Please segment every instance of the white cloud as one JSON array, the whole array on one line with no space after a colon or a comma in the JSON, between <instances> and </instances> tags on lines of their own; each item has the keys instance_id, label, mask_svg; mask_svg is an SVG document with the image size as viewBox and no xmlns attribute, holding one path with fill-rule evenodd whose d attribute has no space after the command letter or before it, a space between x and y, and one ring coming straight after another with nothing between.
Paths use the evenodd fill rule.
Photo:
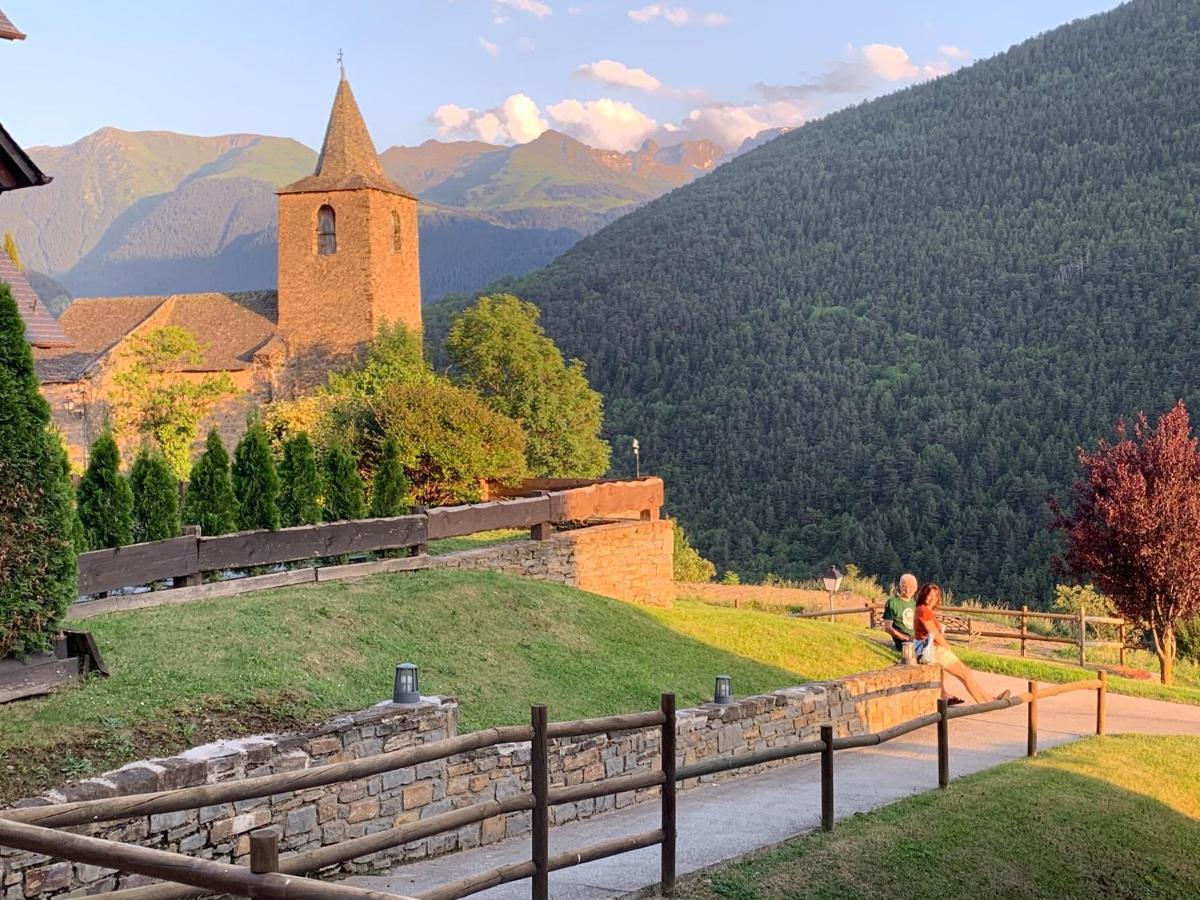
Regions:
<instances>
[{"instance_id":1,"label":"white cloud","mask_svg":"<svg viewBox=\"0 0 1200 900\"><path fill-rule=\"evenodd\" d=\"M868 44L861 49L862 56L871 72L886 81L893 82L909 80L916 78L920 71L902 47L884 44Z\"/></svg>"},{"instance_id":2,"label":"white cloud","mask_svg":"<svg viewBox=\"0 0 1200 900\"><path fill-rule=\"evenodd\" d=\"M577 67L574 73L576 77L592 80L608 86L629 88L653 92L662 89L662 82L642 68L631 68L620 62L608 58Z\"/></svg>"},{"instance_id":3,"label":"white cloud","mask_svg":"<svg viewBox=\"0 0 1200 900\"><path fill-rule=\"evenodd\" d=\"M429 116L429 121L436 126L439 137L453 139L478 139L493 143L524 143L536 138L549 127L538 106L528 95L518 93L510 96L498 107L485 111L448 104L439 107Z\"/></svg>"},{"instance_id":4,"label":"white cloud","mask_svg":"<svg viewBox=\"0 0 1200 900\"><path fill-rule=\"evenodd\" d=\"M489 54L495 56L499 55L500 49L496 44L480 36L478 40L480 46Z\"/></svg>"},{"instance_id":5,"label":"white cloud","mask_svg":"<svg viewBox=\"0 0 1200 900\"><path fill-rule=\"evenodd\" d=\"M952 68L951 63L945 60L935 60L921 66L921 76L928 78L937 78L949 73Z\"/></svg>"},{"instance_id":6,"label":"white cloud","mask_svg":"<svg viewBox=\"0 0 1200 900\"><path fill-rule=\"evenodd\" d=\"M709 139L728 151L735 150L746 140L765 130L776 128L793 128L804 124L812 115L807 104L793 100L777 100L772 102L743 104L713 103L695 109L685 117L677 128L663 128L673 134L673 139L682 136L692 140Z\"/></svg>"},{"instance_id":7,"label":"white cloud","mask_svg":"<svg viewBox=\"0 0 1200 900\"><path fill-rule=\"evenodd\" d=\"M627 102L603 98L595 101L564 100L547 108L547 113L557 128L588 145L600 148L624 151L638 148L657 128L657 122Z\"/></svg>"},{"instance_id":8,"label":"white cloud","mask_svg":"<svg viewBox=\"0 0 1200 900\"><path fill-rule=\"evenodd\" d=\"M946 44L939 47L938 52L943 56L953 59L969 59L971 55L970 51L952 44Z\"/></svg>"},{"instance_id":9,"label":"white cloud","mask_svg":"<svg viewBox=\"0 0 1200 900\"><path fill-rule=\"evenodd\" d=\"M509 16L501 14L494 14L492 18L493 23L497 25L504 25L510 20Z\"/></svg>"},{"instance_id":10,"label":"white cloud","mask_svg":"<svg viewBox=\"0 0 1200 900\"><path fill-rule=\"evenodd\" d=\"M583 11L581 7L575 6L569 6L567 9L568 14L571 16L577 16L581 15Z\"/></svg>"},{"instance_id":11,"label":"white cloud","mask_svg":"<svg viewBox=\"0 0 1200 900\"><path fill-rule=\"evenodd\" d=\"M549 4L540 0L495 0L501 4L507 6L522 12L530 14L540 19L545 17L551 15L553 11Z\"/></svg>"},{"instance_id":12,"label":"white cloud","mask_svg":"<svg viewBox=\"0 0 1200 900\"><path fill-rule=\"evenodd\" d=\"M532 52L537 48L535 43L530 37L523 37L519 39L518 48L521 53L528 53Z\"/></svg>"},{"instance_id":13,"label":"white cloud","mask_svg":"<svg viewBox=\"0 0 1200 900\"><path fill-rule=\"evenodd\" d=\"M652 3L643 7L629 10L627 14L630 19L639 23L647 23L657 19L661 19L676 27L692 24L699 24L711 27L726 25L729 21L728 17L718 12L697 13L683 6L672 6L666 3Z\"/></svg>"}]
</instances>

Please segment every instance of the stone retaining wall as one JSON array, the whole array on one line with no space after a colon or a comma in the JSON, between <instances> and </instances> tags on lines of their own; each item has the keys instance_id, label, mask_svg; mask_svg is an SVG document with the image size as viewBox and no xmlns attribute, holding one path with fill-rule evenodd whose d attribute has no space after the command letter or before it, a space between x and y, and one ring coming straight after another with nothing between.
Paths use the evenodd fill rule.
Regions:
<instances>
[{"instance_id":1,"label":"stone retaining wall","mask_svg":"<svg viewBox=\"0 0 1200 900\"><path fill-rule=\"evenodd\" d=\"M659 606L669 606L674 599L672 523L665 520L649 521L620 521L556 533L546 540L520 541L430 558L430 568L482 569L562 583L611 598Z\"/></svg>"},{"instance_id":2,"label":"stone retaining wall","mask_svg":"<svg viewBox=\"0 0 1200 900\"><path fill-rule=\"evenodd\" d=\"M511 797L528 790L529 744L508 744L351 782L271 797L84 828L85 833L241 864L248 863L249 831L269 825L280 828L282 852L298 852L412 822L478 802ZM291 734L248 738L200 746L176 757L138 762L16 805L21 806L154 791L301 769L443 739L457 734L457 703L446 698L427 698L419 705L400 706L386 703ZM711 704L677 713L678 763L685 764L716 756L736 755L819 737L819 725L833 721L840 735L872 732L934 710L939 690L939 669L895 667L835 681L797 686L719 706ZM552 785L573 785L619 775L652 771L660 766L658 728L553 741L549 764ZM7 900L48 897L72 891L92 893L146 883L147 879L17 851L0 851L0 896ZM364 857L344 867L348 872L378 872L404 861L475 847L529 831L529 812L491 819L447 834ZM551 822L573 821L656 796L657 788L553 807Z\"/></svg>"}]
</instances>

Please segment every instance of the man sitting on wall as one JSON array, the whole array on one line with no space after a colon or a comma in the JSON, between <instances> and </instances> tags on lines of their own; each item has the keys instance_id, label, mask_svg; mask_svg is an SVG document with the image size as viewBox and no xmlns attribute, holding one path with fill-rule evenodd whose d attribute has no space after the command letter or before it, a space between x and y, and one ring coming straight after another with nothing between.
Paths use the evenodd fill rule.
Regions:
<instances>
[{"instance_id":1,"label":"man sitting on wall","mask_svg":"<svg viewBox=\"0 0 1200 900\"><path fill-rule=\"evenodd\" d=\"M906 573L899 580L898 595L888 596L883 613L883 627L892 638L895 647L898 652L902 651L903 644L913 640L915 616L915 603L913 598L918 586L916 576Z\"/></svg>"}]
</instances>

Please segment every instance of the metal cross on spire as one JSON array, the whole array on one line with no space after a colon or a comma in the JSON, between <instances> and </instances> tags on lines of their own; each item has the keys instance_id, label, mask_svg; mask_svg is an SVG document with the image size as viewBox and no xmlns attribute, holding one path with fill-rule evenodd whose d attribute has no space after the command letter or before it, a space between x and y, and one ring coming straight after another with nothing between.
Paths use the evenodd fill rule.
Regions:
<instances>
[{"instance_id":1,"label":"metal cross on spire","mask_svg":"<svg viewBox=\"0 0 1200 900\"><path fill-rule=\"evenodd\" d=\"M337 61L341 73L344 77L344 54L342 48L339 48L337 55Z\"/></svg>"}]
</instances>

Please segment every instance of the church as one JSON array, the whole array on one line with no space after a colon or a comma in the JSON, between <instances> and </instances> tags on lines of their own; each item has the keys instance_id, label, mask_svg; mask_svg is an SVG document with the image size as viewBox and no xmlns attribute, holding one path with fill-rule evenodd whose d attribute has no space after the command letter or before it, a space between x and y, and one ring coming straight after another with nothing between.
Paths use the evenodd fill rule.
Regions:
<instances>
[{"instance_id":1,"label":"church","mask_svg":"<svg viewBox=\"0 0 1200 900\"><path fill-rule=\"evenodd\" d=\"M329 372L353 362L384 323L399 323L418 331L421 327L417 199L385 174L343 68L314 174L278 190L278 289L274 291L76 299L57 321L65 340L32 341L39 378L73 462L79 463L104 424L108 409L104 401L113 363L131 336L165 326L178 326L192 333L203 347L203 359L180 376L200 377L207 373L228 373L239 393L219 407L213 419L229 441L243 430L246 414L260 403L293 396L324 381Z\"/></svg>"}]
</instances>

